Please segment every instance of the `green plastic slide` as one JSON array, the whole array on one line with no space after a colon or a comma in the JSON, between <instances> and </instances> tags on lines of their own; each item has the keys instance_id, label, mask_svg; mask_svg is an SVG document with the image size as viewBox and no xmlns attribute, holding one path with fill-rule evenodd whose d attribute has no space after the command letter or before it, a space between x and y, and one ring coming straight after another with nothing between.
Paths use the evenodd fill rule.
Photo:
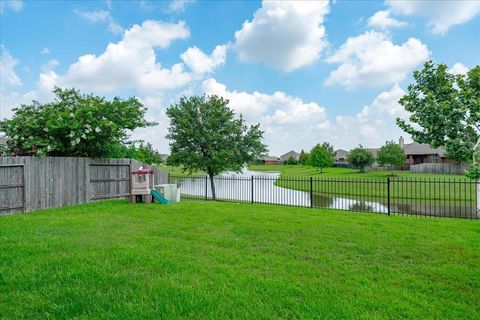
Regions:
<instances>
[{"instance_id":1,"label":"green plastic slide","mask_svg":"<svg viewBox=\"0 0 480 320\"><path fill-rule=\"evenodd\" d=\"M151 189L151 194L154 198L157 201L162 204L166 204L167 205L171 203L172 202L168 200L164 197L160 193L153 189Z\"/></svg>"}]
</instances>

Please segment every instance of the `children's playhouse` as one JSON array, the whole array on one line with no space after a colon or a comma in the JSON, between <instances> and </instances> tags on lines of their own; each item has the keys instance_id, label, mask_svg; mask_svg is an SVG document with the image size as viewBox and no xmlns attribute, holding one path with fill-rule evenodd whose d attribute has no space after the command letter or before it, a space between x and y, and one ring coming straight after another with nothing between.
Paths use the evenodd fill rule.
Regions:
<instances>
[{"instance_id":1,"label":"children's playhouse","mask_svg":"<svg viewBox=\"0 0 480 320\"><path fill-rule=\"evenodd\" d=\"M130 203L145 203L147 204L156 201L162 204L169 204L172 202L176 202L180 201L180 191L176 184L163 184L155 185L155 178L154 171L150 169L139 168L139 169L131 171L131 183L129 199Z\"/></svg>"}]
</instances>

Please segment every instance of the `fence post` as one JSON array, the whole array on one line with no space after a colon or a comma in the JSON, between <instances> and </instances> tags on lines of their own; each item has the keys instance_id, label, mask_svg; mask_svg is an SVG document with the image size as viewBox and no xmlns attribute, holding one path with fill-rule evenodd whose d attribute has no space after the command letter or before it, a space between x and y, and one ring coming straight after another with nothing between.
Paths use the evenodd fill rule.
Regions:
<instances>
[{"instance_id":1,"label":"fence post","mask_svg":"<svg viewBox=\"0 0 480 320\"><path fill-rule=\"evenodd\" d=\"M208 200L208 177L209 176L205 175L205 200Z\"/></svg>"},{"instance_id":2,"label":"fence post","mask_svg":"<svg viewBox=\"0 0 480 320\"><path fill-rule=\"evenodd\" d=\"M477 179L476 182L476 218L479 219L480 217L480 179Z\"/></svg>"},{"instance_id":3,"label":"fence post","mask_svg":"<svg viewBox=\"0 0 480 320\"><path fill-rule=\"evenodd\" d=\"M313 177L310 177L310 207L313 208Z\"/></svg>"},{"instance_id":4,"label":"fence post","mask_svg":"<svg viewBox=\"0 0 480 320\"><path fill-rule=\"evenodd\" d=\"M252 174L251 179L251 202L253 205L254 201L254 177Z\"/></svg>"},{"instance_id":5,"label":"fence post","mask_svg":"<svg viewBox=\"0 0 480 320\"><path fill-rule=\"evenodd\" d=\"M387 198L388 204L387 204L388 215L390 215L391 211L391 195L390 184L391 180L390 182L390 177L387 177Z\"/></svg>"}]
</instances>

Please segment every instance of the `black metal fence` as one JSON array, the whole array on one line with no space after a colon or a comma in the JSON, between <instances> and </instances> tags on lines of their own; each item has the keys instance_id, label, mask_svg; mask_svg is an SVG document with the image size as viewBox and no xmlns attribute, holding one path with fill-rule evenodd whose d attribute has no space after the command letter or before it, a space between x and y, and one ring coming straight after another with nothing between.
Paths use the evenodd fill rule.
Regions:
<instances>
[{"instance_id":1,"label":"black metal fence","mask_svg":"<svg viewBox=\"0 0 480 320\"><path fill-rule=\"evenodd\" d=\"M393 178L381 179L309 178L267 176L215 176L214 181L216 193L216 200L222 201L255 203L317 208L323 208L391 214L480 219L480 213L478 209L477 190L480 186L476 181L458 178L454 179ZM180 176L169 176L170 183L175 183L180 187L182 198L212 200L212 193L209 180L207 176L184 177Z\"/></svg>"}]
</instances>

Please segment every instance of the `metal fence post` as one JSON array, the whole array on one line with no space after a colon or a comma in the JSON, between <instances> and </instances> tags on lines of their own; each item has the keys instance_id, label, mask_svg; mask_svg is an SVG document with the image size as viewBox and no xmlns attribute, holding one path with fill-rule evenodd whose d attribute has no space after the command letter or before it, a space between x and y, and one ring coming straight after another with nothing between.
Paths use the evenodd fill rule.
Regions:
<instances>
[{"instance_id":1,"label":"metal fence post","mask_svg":"<svg viewBox=\"0 0 480 320\"><path fill-rule=\"evenodd\" d=\"M310 177L310 207L313 208L313 177Z\"/></svg>"},{"instance_id":2,"label":"metal fence post","mask_svg":"<svg viewBox=\"0 0 480 320\"><path fill-rule=\"evenodd\" d=\"M476 189L475 196L475 218L478 219L480 218L480 179L477 179L477 180L475 184Z\"/></svg>"},{"instance_id":3,"label":"metal fence post","mask_svg":"<svg viewBox=\"0 0 480 320\"><path fill-rule=\"evenodd\" d=\"M251 179L251 202L253 205L254 201L254 177L252 174Z\"/></svg>"},{"instance_id":4,"label":"metal fence post","mask_svg":"<svg viewBox=\"0 0 480 320\"><path fill-rule=\"evenodd\" d=\"M205 200L209 199L208 198L208 177L209 176L205 175Z\"/></svg>"},{"instance_id":5,"label":"metal fence post","mask_svg":"<svg viewBox=\"0 0 480 320\"><path fill-rule=\"evenodd\" d=\"M390 181L390 177L387 177L387 195L388 201L387 199L388 203L387 207L388 209L387 208L388 211L388 215L390 215L391 211L391 198Z\"/></svg>"}]
</instances>

